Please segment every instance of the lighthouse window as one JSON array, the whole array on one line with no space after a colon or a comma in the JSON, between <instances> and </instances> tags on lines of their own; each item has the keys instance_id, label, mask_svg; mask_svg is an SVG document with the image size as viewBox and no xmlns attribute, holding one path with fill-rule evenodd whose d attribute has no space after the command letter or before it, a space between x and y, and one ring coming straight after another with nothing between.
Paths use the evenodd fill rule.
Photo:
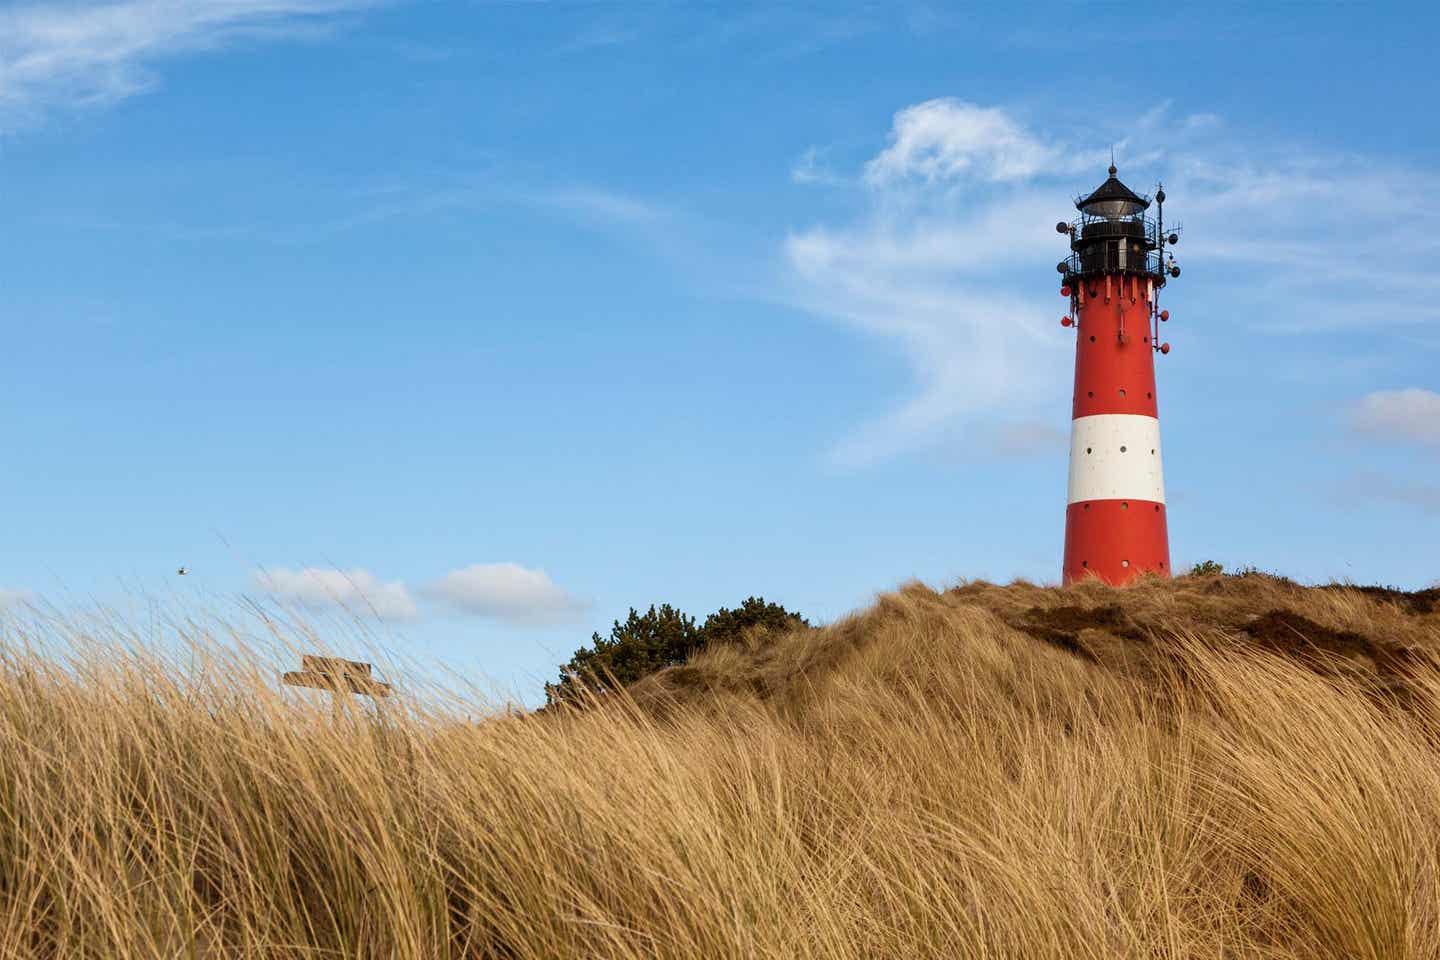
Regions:
<instances>
[{"instance_id":1,"label":"lighthouse window","mask_svg":"<svg viewBox=\"0 0 1440 960\"><path fill-rule=\"evenodd\" d=\"M1122 559L1122 567L1127 568L1129 567L1129 561L1127 560Z\"/></svg>"},{"instance_id":2,"label":"lighthouse window","mask_svg":"<svg viewBox=\"0 0 1440 960\"><path fill-rule=\"evenodd\" d=\"M1124 453L1125 452L1127 451L1127 447L1123 445L1120 448L1120 452Z\"/></svg>"},{"instance_id":3,"label":"lighthouse window","mask_svg":"<svg viewBox=\"0 0 1440 960\"><path fill-rule=\"evenodd\" d=\"M1092 391L1088 391L1087 393L1087 397L1092 398L1094 397L1094 392Z\"/></svg>"},{"instance_id":4,"label":"lighthouse window","mask_svg":"<svg viewBox=\"0 0 1440 960\"><path fill-rule=\"evenodd\" d=\"M1089 336L1090 342L1095 342L1096 338L1094 335Z\"/></svg>"},{"instance_id":5,"label":"lighthouse window","mask_svg":"<svg viewBox=\"0 0 1440 960\"><path fill-rule=\"evenodd\" d=\"M1126 390L1123 388L1119 388L1119 396L1122 398L1126 397Z\"/></svg>"},{"instance_id":6,"label":"lighthouse window","mask_svg":"<svg viewBox=\"0 0 1440 960\"><path fill-rule=\"evenodd\" d=\"M1089 454L1092 452L1092 448L1086 448L1086 453Z\"/></svg>"},{"instance_id":7,"label":"lighthouse window","mask_svg":"<svg viewBox=\"0 0 1440 960\"><path fill-rule=\"evenodd\" d=\"M1128 502L1123 502L1122 500L1122 509L1124 509L1128 510Z\"/></svg>"}]
</instances>

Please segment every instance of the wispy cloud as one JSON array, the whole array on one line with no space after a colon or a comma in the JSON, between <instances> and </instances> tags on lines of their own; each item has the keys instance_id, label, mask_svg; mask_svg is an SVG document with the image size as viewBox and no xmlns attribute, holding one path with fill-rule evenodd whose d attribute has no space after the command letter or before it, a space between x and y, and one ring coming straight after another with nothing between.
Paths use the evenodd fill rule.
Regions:
<instances>
[{"instance_id":1,"label":"wispy cloud","mask_svg":"<svg viewBox=\"0 0 1440 960\"><path fill-rule=\"evenodd\" d=\"M896 111L884 145L849 182L854 215L792 231L784 241L788 301L894 342L913 370L914 389L896 408L860 426L831 451L841 464L861 465L929 445L961 443L1000 455L1008 446L992 442L996 422L1044 422L1042 412L1063 401L1071 341L1055 323L1063 305L1043 278L1064 251L1052 225L1068 213L1065 197L1103 179L1111 146L1103 130L1074 132L1032 125L1010 109L942 97ZM1247 325L1276 335L1401 321L1417 324L1440 316L1440 309L1423 305L1440 291L1440 279L1425 267L1440 249L1440 176L1346 153L1242 142L1213 114L1172 115L1168 102L1142 116L1143 141L1168 147L1136 155L1124 130L1113 140L1123 179L1144 191L1163 173L1168 193L1182 201L1187 231L1177 251L1183 263L1226 275L1227 294L1253 306ZM791 179L804 184L823 148L811 147L796 162ZM1365 223L1366 242L1353 239L1358 223Z\"/></svg>"},{"instance_id":2,"label":"wispy cloud","mask_svg":"<svg viewBox=\"0 0 1440 960\"><path fill-rule=\"evenodd\" d=\"M466 614L494 619L517 625L542 625L572 621L588 608L588 603L573 596L554 583L544 571L526 568L514 562L477 564L453 571L423 588L423 592L444 602L453 609Z\"/></svg>"},{"instance_id":3,"label":"wispy cloud","mask_svg":"<svg viewBox=\"0 0 1440 960\"><path fill-rule=\"evenodd\" d=\"M842 466L859 467L905 453L944 437L966 442L949 429L957 422L996 413L1001 401L1009 408L1033 409L1049 383L1064 373L1067 359L1063 341L1048 332L1044 303L958 275L948 278L940 268L907 270L885 267L883 254L867 265L868 238L843 235L792 238L789 255L807 289L800 295L811 308L846 321L867 332L895 339L913 372L916 386L900 406L863 424L832 448L832 458Z\"/></svg>"},{"instance_id":4,"label":"wispy cloud","mask_svg":"<svg viewBox=\"0 0 1440 960\"><path fill-rule=\"evenodd\" d=\"M846 181L832 170L824 163L824 152L820 147L810 146L801 156L791 168L791 180L798 184L839 184Z\"/></svg>"},{"instance_id":5,"label":"wispy cloud","mask_svg":"<svg viewBox=\"0 0 1440 960\"><path fill-rule=\"evenodd\" d=\"M673 210L645 199L610 190L574 184L547 188L504 182L486 174L438 176L430 182L374 184L339 194L330 201L336 212L331 217L284 223L278 215L253 221L230 223L120 220L95 216L89 212L51 212L45 222L83 230L162 236L179 241L203 243L243 240L298 247L319 244L348 233L380 228L392 223L458 216L476 211L511 206L596 229L659 234L674 218Z\"/></svg>"},{"instance_id":6,"label":"wispy cloud","mask_svg":"<svg viewBox=\"0 0 1440 960\"><path fill-rule=\"evenodd\" d=\"M282 600L293 602L306 609L317 612L338 609L361 615L372 612L381 619L395 621L414 620L420 613L406 586L400 581L383 582L372 573L363 569L342 570L319 568L290 569L281 567L263 571L255 576L256 586Z\"/></svg>"},{"instance_id":7,"label":"wispy cloud","mask_svg":"<svg viewBox=\"0 0 1440 960\"><path fill-rule=\"evenodd\" d=\"M525 196L531 203L556 210L581 219L632 225L652 224L663 217L662 210L650 202L613 191L583 186L570 187L530 192Z\"/></svg>"},{"instance_id":8,"label":"wispy cloud","mask_svg":"<svg viewBox=\"0 0 1440 960\"><path fill-rule=\"evenodd\" d=\"M1420 388L1372 392L1360 399L1348 412L1348 420L1353 430L1362 435L1377 440L1410 444L1440 450L1440 393Z\"/></svg>"},{"instance_id":9,"label":"wispy cloud","mask_svg":"<svg viewBox=\"0 0 1440 960\"><path fill-rule=\"evenodd\" d=\"M1301 312L1302 323L1317 327L1366 324L1374 306L1397 307L1395 314L1383 313L1385 323L1419 322L1426 314L1391 297L1440 293L1440 278L1425 266L1440 248L1440 176L1368 158L1344 154L1290 152L1279 157L1257 150L1248 158L1217 147L1207 156L1187 155L1173 159L1175 192L1185 195L1185 218L1193 229L1185 244L1186 255L1222 261L1225 268L1268 268L1276 281L1302 284L1337 306L1339 314L1326 319ZM1366 242L1356 242L1353 230L1366 223Z\"/></svg>"},{"instance_id":10,"label":"wispy cloud","mask_svg":"<svg viewBox=\"0 0 1440 960\"><path fill-rule=\"evenodd\" d=\"M1051 257L1054 246L1055 198L1033 186L1101 160L1034 133L1004 111L946 99L909 107L896 113L887 146L866 164L856 187L861 213L850 223L816 226L789 234L784 250L792 281L790 297L803 306L896 342L914 373L915 389L897 408L873 418L835 445L831 456L843 466L861 466L943 440L995 455L1014 455L1016 446L990 435L965 437L956 424L1004 414L1028 414L1067 365L1063 340L1052 331L1054 306L1043 283L1017 281L1008 273Z\"/></svg>"},{"instance_id":11,"label":"wispy cloud","mask_svg":"<svg viewBox=\"0 0 1440 960\"><path fill-rule=\"evenodd\" d=\"M113 103L149 89L157 83L152 65L167 57L217 48L243 39L295 36L332 25L337 15L376 5L377 0L103 0L72 2L36 2L13 5L0 12L0 122L7 126L35 119L51 108L82 107Z\"/></svg>"}]
</instances>

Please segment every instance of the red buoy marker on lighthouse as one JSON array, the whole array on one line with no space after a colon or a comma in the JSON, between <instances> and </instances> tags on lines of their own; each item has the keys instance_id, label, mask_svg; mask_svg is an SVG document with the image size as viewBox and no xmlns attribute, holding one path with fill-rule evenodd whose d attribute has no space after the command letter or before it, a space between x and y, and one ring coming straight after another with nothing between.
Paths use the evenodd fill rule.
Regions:
<instances>
[{"instance_id":1,"label":"red buoy marker on lighthouse","mask_svg":"<svg viewBox=\"0 0 1440 960\"><path fill-rule=\"evenodd\" d=\"M1069 234L1072 252L1059 266L1077 334L1068 498L1062 577L1065 584L1092 577L1117 585L1145 573L1169 576L1170 566L1154 368L1154 354L1170 352L1156 341L1158 323L1170 315L1158 309L1158 295L1168 276L1179 277L1179 269L1164 248L1179 238L1163 231L1163 189L1156 190L1156 218L1146 215L1151 199L1137 195L1117 179L1113 163L1105 183L1075 204L1081 216L1074 224L1057 224L1057 231Z\"/></svg>"}]
</instances>

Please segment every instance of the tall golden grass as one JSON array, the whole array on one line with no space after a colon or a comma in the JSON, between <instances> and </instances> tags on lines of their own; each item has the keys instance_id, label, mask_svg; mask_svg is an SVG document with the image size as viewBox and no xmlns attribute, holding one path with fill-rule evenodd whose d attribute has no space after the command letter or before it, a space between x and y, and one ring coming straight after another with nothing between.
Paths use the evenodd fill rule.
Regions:
<instances>
[{"instance_id":1,"label":"tall golden grass","mask_svg":"<svg viewBox=\"0 0 1440 960\"><path fill-rule=\"evenodd\" d=\"M1148 582L1127 589L968 585L942 593L912 584L833 626L723 649L587 708L466 722L463 705L394 700L373 715L298 704L275 689L275 677L195 626L184 662L117 634L68 643L64 663L42 641L64 623L7 627L0 668L0 957L522 958L921 957L1407 958L1440 956L1440 618L1350 590L1306 589L1260 576Z\"/></svg>"}]
</instances>

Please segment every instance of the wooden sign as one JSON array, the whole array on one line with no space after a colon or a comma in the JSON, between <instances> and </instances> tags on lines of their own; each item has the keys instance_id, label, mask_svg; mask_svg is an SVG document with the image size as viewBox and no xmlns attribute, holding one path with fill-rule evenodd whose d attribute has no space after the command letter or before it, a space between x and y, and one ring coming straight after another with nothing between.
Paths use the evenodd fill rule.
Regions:
<instances>
[{"instance_id":1,"label":"wooden sign","mask_svg":"<svg viewBox=\"0 0 1440 960\"><path fill-rule=\"evenodd\" d=\"M302 655L302 670L283 674L283 682L288 685L329 690L333 693L349 692L378 697L390 696L392 685L373 680L371 664L338 658Z\"/></svg>"}]
</instances>

